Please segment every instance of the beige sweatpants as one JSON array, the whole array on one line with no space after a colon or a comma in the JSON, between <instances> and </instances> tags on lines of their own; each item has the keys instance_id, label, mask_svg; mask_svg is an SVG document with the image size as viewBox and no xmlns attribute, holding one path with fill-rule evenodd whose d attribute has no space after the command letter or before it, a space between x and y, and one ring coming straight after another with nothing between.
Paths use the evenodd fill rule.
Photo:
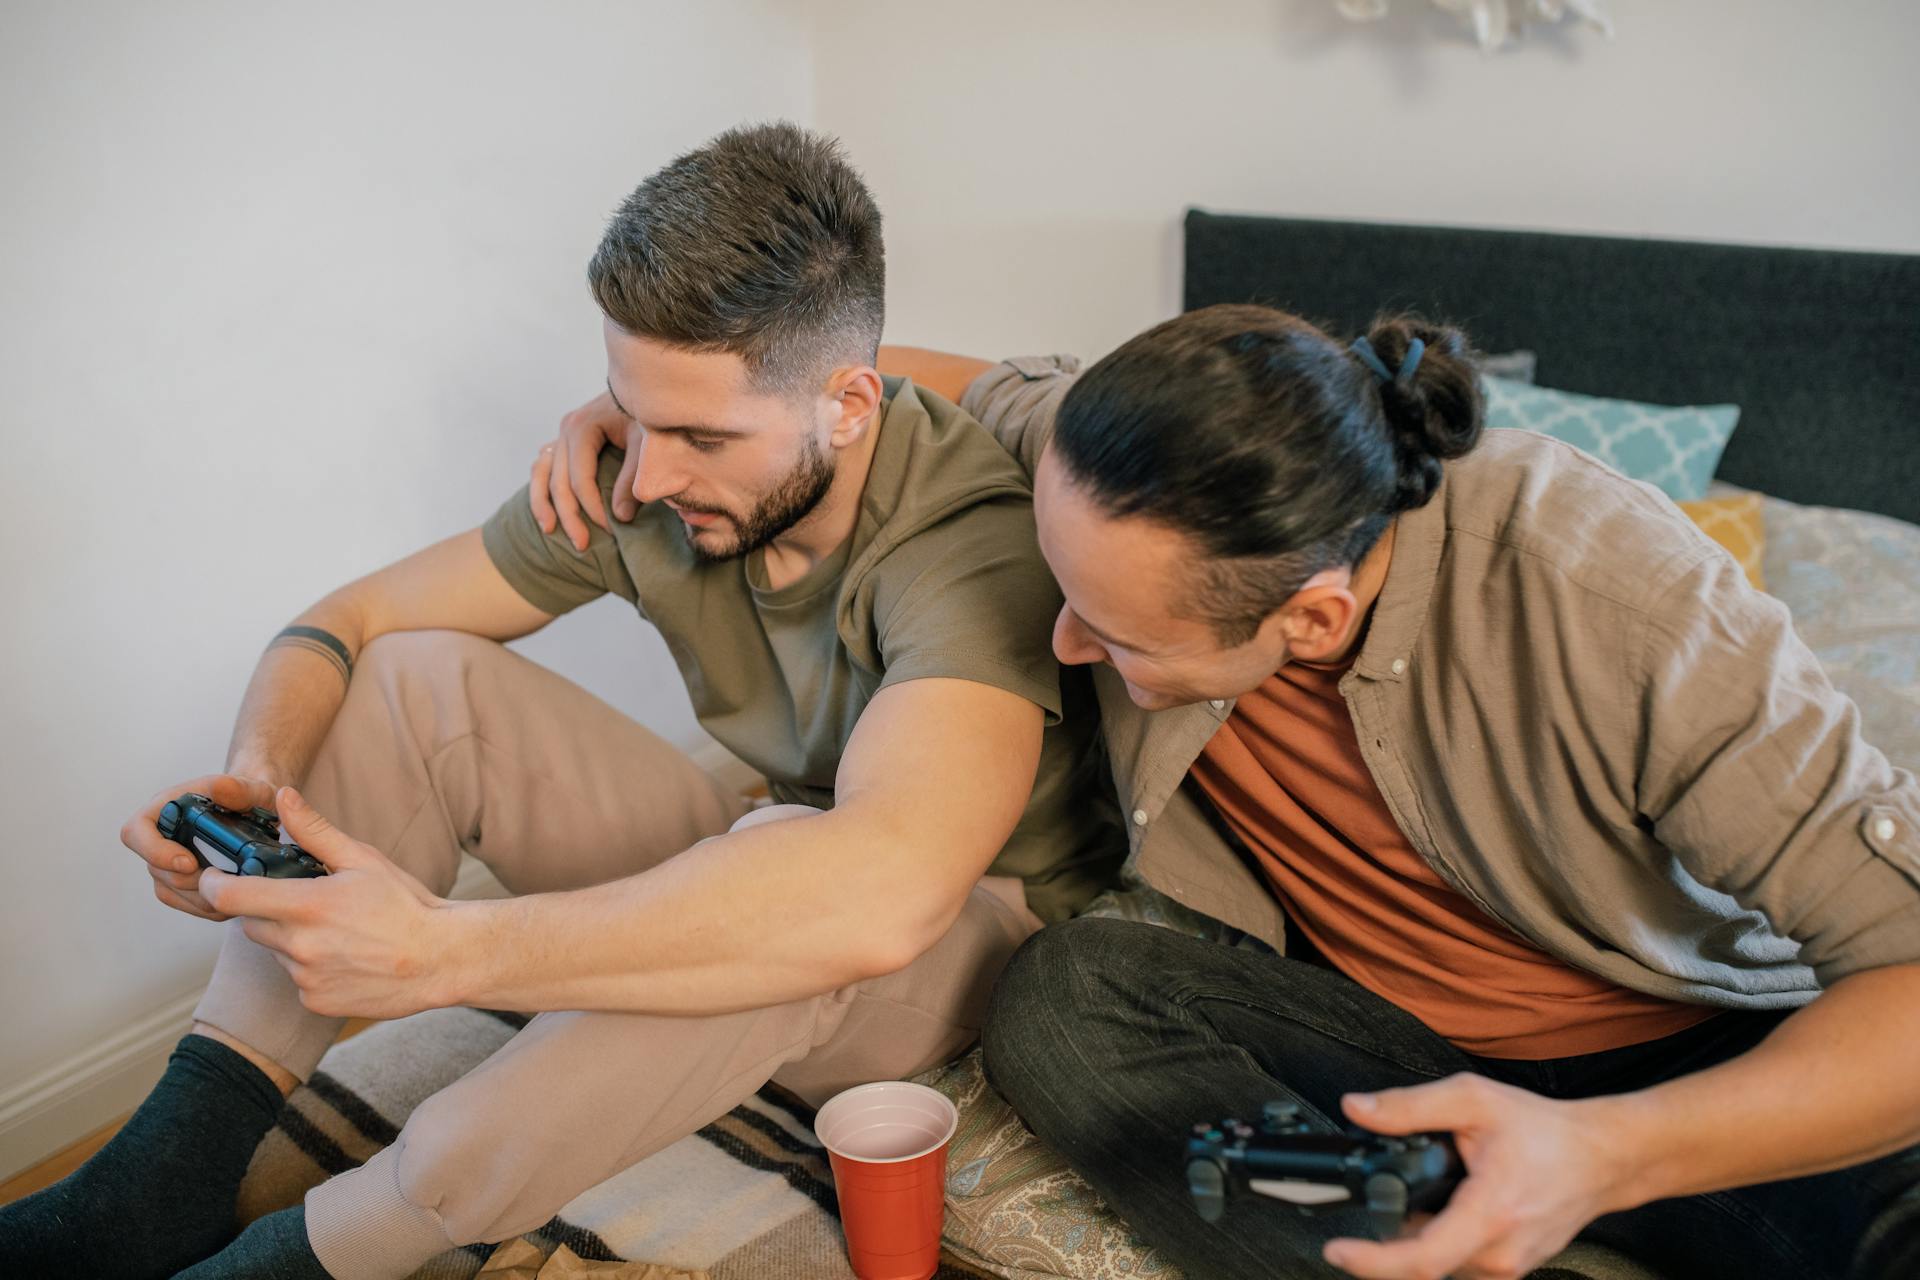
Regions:
<instances>
[{"instance_id":1,"label":"beige sweatpants","mask_svg":"<svg viewBox=\"0 0 1920 1280\"><path fill-rule=\"evenodd\" d=\"M976 1040L992 982L1037 920L983 885L943 940L902 971L809 999L710 1017L545 1011L487 1060L416 1108L393 1145L307 1195L309 1241L335 1280L400 1280L433 1255L457 1245L501 1240L538 1227L578 1194L725 1113L772 1078L816 1104L853 1083L905 1077L955 1057ZM389 634L368 646L303 792L345 832L380 849L438 894L452 888L462 848L476 856L516 895L582 887L636 873L753 815L680 752L573 684L494 643L450 631ZM230 921L211 984L195 1015L306 1079L338 1032L340 1020L308 1013L278 961L243 935Z\"/></svg>"}]
</instances>

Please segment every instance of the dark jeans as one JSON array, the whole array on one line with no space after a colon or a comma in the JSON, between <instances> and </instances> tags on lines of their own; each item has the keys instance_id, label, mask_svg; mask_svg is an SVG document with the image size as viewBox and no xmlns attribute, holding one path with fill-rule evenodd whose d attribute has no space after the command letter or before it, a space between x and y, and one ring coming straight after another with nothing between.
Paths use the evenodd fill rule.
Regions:
<instances>
[{"instance_id":1,"label":"dark jeans","mask_svg":"<svg viewBox=\"0 0 1920 1280\"><path fill-rule=\"evenodd\" d=\"M1321 963L1194 939L1155 926L1105 919L1083 919L1050 926L1029 940L1000 979L983 1037L988 1078L1041 1139L1059 1151L1137 1232L1197 1280L1220 1277L1343 1275L1320 1260L1320 1245L1334 1236L1372 1236L1365 1212L1353 1208L1310 1219L1265 1200L1241 1200L1217 1226L1202 1222L1188 1200L1181 1154L1193 1122L1233 1115L1257 1117L1265 1100L1291 1097L1315 1125L1336 1128L1341 1093L1419 1084L1469 1070L1555 1098L1575 1098L1634 1090L1722 1062L1759 1042L1787 1013L1730 1011L1658 1042L1539 1063L1486 1059L1464 1053L1396 1006ZM1648 1204L1598 1219L1581 1233L1674 1280L1845 1277L1900 1280L1920 1279L1920 1146L1867 1164L1810 1177Z\"/></svg>"}]
</instances>

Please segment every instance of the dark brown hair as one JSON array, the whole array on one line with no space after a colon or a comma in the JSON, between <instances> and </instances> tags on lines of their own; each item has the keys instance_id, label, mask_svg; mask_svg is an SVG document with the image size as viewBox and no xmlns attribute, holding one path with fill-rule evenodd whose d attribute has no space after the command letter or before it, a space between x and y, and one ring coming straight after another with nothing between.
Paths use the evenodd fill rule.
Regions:
<instances>
[{"instance_id":1,"label":"dark brown hair","mask_svg":"<svg viewBox=\"0 0 1920 1280\"><path fill-rule=\"evenodd\" d=\"M874 361L884 316L884 257L880 213L864 183L833 139L784 123L736 128L681 156L645 180L618 208L587 270L594 297L608 318L628 333L699 351L724 351L742 356L756 385L769 390L808 389L836 363Z\"/></svg>"},{"instance_id":2,"label":"dark brown hair","mask_svg":"<svg viewBox=\"0 0 1920 1280\"><path fill-rule=\"evenodd\" d=\"M1188 534L1204 557L1181 611L1210 624L1223 644L1244 644L1263 621L1320 570L1361 561L1396 514L1426 504L1441 481L1443 460L1466 455L1481 435L1483 410L1476 365L1464 333L1411 315L1381 316L1365 334L1386 369L1398 371L1415 338L1426 348L1413 375L1382 382L1345 344L1297 316L1261 305L1220 305L1184 314L1132 339L1087 370L1062 401L1053 441L1073 480L1111 516L1142 515Z\"/></svg>"}]
</instances>

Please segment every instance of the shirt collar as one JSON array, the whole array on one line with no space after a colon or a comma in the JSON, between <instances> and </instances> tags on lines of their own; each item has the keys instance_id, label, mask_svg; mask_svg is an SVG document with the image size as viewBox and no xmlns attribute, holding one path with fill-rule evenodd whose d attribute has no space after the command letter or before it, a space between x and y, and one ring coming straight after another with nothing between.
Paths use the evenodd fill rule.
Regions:
<instances>
[{"instance_id":1,"label":"shirt collar","mask_svg":"<svg viewBox=\"0 0 1920 1280\"><path fill-rule=\"evenodd\" d=\"M1429 502L1396 518L1394 548L1386 579L1375 603L1367 634L1352 670L1369 679L1396 681L1403 679L1427 619L1444 547L1447 524L1445 508L1447 478L1444 474Z\"/></svg>"}]
</instances>

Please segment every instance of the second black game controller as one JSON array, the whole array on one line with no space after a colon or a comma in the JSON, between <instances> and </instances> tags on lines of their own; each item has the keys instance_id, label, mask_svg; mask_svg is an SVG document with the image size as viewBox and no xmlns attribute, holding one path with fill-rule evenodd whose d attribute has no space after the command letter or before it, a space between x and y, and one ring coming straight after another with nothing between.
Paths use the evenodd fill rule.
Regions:
<instances>
[{"instance_id":1,"label":"second black game controller","mask_svg":"<svg viewBox=\"0 0 1920 1280\"><path fill-rule=\"evenodd\" d=\"M1359 1203L1368 1209L1382 1238L1392 1238L1410 1213L1439 1211L1466 1173L1453 1141L1443 1133L1393 1137L1357 1130L1338 1133L1316 1132L1301 1120L1297 1103L1267 1102L1263 1122L1258 1128L1235 1119L1196 1124L1186 1146L1186 1169L1189 1191L1200 1217L1212 1223L1223 1217L1228 1199L1242 1189L1290 1203L1305 1214Z\"/></svg>"},{"instance_id":2,"label":"second black game controller","mask_svg":"<svg viewBox=\"0 0 1920 1280\"><path fill-rule=\"evenodd\" d=\"M277 815L261 807L242 812L221 808L205 795L186 793L163 806L156 823L162 836L191 850L204 867L211 867L234 874L282 878L318 877L328 874L325 866L296 845L280 843Z\"/></svg>"}]
</instances>

